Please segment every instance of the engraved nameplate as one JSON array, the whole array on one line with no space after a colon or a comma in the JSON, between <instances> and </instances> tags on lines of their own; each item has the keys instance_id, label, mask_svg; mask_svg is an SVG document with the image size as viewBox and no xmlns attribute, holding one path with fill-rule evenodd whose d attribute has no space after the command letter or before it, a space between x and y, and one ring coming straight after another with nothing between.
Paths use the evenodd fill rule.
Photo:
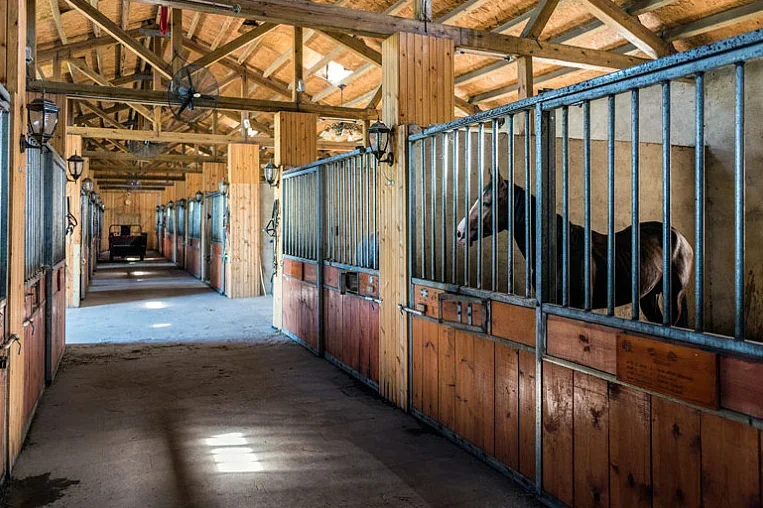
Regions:
<instances>
[{"instance_id":1,"label":"engraved nameplate","mask_svg":"<svg viewBox=\"0 0 763 508\"><path fill-rule=\"evenodd\" d=\"M618 380L656 392L699 405L711 408L718 408L718 363L716 354L696 349L628 335L617 335L616 376Z\"/></svg>"}]
</instances>

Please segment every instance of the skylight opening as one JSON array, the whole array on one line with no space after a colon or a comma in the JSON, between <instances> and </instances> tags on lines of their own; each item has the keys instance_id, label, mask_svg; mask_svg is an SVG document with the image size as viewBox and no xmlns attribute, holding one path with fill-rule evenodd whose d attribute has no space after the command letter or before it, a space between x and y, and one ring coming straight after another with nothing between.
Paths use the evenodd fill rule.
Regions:
<instances>
[{"instance_id":1,"label":"skylight opening","mask_svg":"<svg viewBox=\"0 0 763 508\"><path fill-rule=\"evenodd\" d=\"M336 86L340 84L344 80L353 72L345 68L340 64L334 61L330 61L326 66L325 71L325 76L327 80L331 83Z\"/></svg>"}]
</instances>

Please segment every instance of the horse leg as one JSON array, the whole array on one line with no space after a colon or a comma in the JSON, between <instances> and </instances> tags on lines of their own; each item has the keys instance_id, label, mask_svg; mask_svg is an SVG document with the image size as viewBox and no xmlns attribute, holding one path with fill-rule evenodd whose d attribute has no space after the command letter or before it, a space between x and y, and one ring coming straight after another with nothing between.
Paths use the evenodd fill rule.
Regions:
<instances>
[{"instance_id":1,"label":"horse leg","mask_svg":"<svg viewBox=\"0 0 763 508\"><path fill-rule=\"evenodd\" d=\"M658 297L660 293L661 282L658 282L653 289L649 291L646 295L642 296L640 300L640 307L646 318L649 322L658 323L662 323L663 317L662 312L659 306Z\"/></svg>"}]
</instances>

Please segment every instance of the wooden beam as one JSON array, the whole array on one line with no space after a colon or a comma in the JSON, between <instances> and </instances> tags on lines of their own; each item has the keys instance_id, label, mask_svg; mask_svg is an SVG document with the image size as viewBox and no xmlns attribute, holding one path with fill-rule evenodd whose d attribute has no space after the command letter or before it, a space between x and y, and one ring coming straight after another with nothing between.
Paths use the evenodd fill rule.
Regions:
<instances>
[{"instance_id":1,"label":"wooden beam","mask_svg":"<svg viewBox=\"0 0 763 508\"><path fill-rule=\"evenodd\" d=\"M304 103L296 104L289 102L284 102L234 97L220 96L216 102L212 102L201 100L195 103L195 107L204 108L210 107L222 110L272 112L285 111L315 113L325 118L352 119L368 119L376 117L376 113L370 110ZM156 105L166 105L166 93L157 91L97 86L52 82L30 81L28 86L29 91L43 93L59 93L69 97L112 102L123 102L133 104Z\"/></svg>"},{"instance_id":2,"label":"wooden beam","mask_svg":"<svg viewBox=\"0 0 763 508\"><path fill-rule=\"evenodd\" d=\"M382 66L382 60L381 53L370 48L361 40L350 36L335 32L327 31L320 32L362 58L379 66Z\"/></svg>"},{"instance_id":3,"label":"wooden beam","mask_svg":"<svg viewBox=\"0 0 763 508\"><path fill-rule=\"evenodd\" d=\"M50 0L50 4L52 17L61 42L64 45L68 44L68 38L66 33L61 19L61 15L59 7L58 0ZM39 54L38 57L39 60Z\"/></svg>"},{"instance_id":4,"label":"wooden beam","mask_svg":"<svg viewBox=\"0 0 763 508\"><path fill-rule=\"evenodd\" d=\"M590 12L608 26L619 33L623 37L652 58L658 58L674 52L672 46L643 25L637 18L629 14L621 7L608 0L581 0Z\"/></svg>"},{"instance_id":5,"label":"wooden beam","mask_svg":"<svg viewBox=\"0 0 763 508\"><path fill-rule=\"evenodd\" d=\"M186 62L186 53L183 44L184 34L183 36L182 21L182 10L174 9L171 16L171 63L173 72L177 72L182 65L182 62Z\"/></svg>"},{"instance_id":6,"label":"wooden beam","mask_svg":"<svg viewBox=\"0 0 763 508\"><path fill-rule=\"evenodd\" d=\"M475 114L481 111L480 107L474 104L469 103L468 101L457 96L455 96L455 106L460 110L469 115Z\"/></svg>"},{"instance_id":7,"label":"wooden beam","mask_svg":"<svg viewBox=\"0 0 763 508\"><path fill-rule=\"evenodd\" d=\"M104 121L105 124L115 128L123 128L123 126L112 118L103 110L97 106L87 101L80 101L80 103L95 114L97 118L99 118Z\"/></svg>"},{"instance_id":8,"label":"wooden beam","mask_svg":"<svg viewBox=\"0 0 763 508\"><path fill-rule=\"evenodd\" d=\"M310 2L296 2L289 0L235 0L235 4L241 9L237 12L231 9L233 0L222 0L216 4L198 3L191 0L140 0L146 3L167 5L217 14L223 14L275 23L374 37L387 37L396 33L411 33L453 40L457 47L508 55L521 55L530 56L574 67L605 69L621 69L644 63L644 59L595 50L526 39L484 31L407 19L385 14Z\"/></svg>"},{"instance_id":9,"label":"wooden beam","mask_svg":"<svg viewBox=\"0 0 763 508\"><path fill-rule=\"evenodd\" d=\"M107 35L99 37L89 37L80 41L63 44L59 44L49 45L44 48L38 49L38 61L47 61L52 60L55 55L59 55L62 58L68 58L77 53L100 47L101 48L120 44L113 37ZM137 39L144 37L137 29L128 31L128 34Z\"/></svg>"},{"instance_id":10,"label":"wooden beam","mask_svg":"<svg viewBox=\"0 0 763 508\"><path fill-rule=\"evenodd\" d=\"M99 26L127 48L149 64L159 72L167 79L172 79L172 75L167 69L166 63L157 55L147 49L139 42L106 16L84 0L66 0L70 5L95 24Z\"/></svg>"},{"instance_id":11,"label":"wooden beam","mask_svg":"<svg viewBox=\"0 0 763 508\"><path fill-rule=\"evenodd\" d=\"M140 157L130 153L125 153L102 150L94 151L90 150L86 150L82 152L81 156L93 160L126 161L141 161L143 160L161 162L177 162L192 163L215 162L224 162L227 160L223 157L216 158L203 156L172 154L159 155L152 157Z\"/></svg>"},{"instance_id":12,"label":"wooden beam","mask_svg":"<svg viewBox=\"0 0 763 508\"><path fill-rule=\"evenodd\" d=\"M304 84L303 73L304 69L303 58L304 54L303 37L303 29L300 27L293 27L293 33L292 56L293 69L292 92L292 101L296 103L300 102L301 93L300 88L304 88Z\"/></svg>"},{"instance_id":13,"label":"wooden beam","mask_svg":"<svg viewBox=\"0 0 763 508\"><path fill-rule=\"evenodd\" d=\"M434 21L440 24L453 23L461 19L474 10L479 8L488 3L491 0L468 0L457 7L442 15L438 18Z\"/></svg>"},{"instance_id":14,"label":"wooden beam","mask_svg":"<svg viewBox=\"0 0 763 508\"><path fill-rule=\"evenodd\" d=\"M278 26L271 23L265 23L242 35L202 56L193 62L193 64L202 67L206 67L221 60L242 47L260 38Z\"/></svg>"},{"instance_id":15,"label":"wooden beam","mask_svg":"<svg viewBox=\"0 0 763 508\"><path fill-rule=\"evenodd\" d=\"M521 57L517 59L518 89L518 99L524 99L533 96L533 63L531 57Z\"/></svg>"},{"instance_id":16,"label":"wooden beam","mask_svg":"<svg viewBox=\"0 0 763 508\"><path fill-rule=\"evenodd\" d=\"M532 14L522 32L520 37L526 37L534 39L538 39L559 2L559 0L540 0L538 6L534 9Z\"/></svg>"}]
</instances>

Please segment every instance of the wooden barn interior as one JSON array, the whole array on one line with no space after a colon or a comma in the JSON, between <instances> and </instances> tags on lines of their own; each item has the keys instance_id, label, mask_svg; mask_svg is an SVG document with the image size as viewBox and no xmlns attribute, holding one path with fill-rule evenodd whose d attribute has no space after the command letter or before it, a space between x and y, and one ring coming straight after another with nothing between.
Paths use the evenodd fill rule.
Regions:
<instances>
[{"instance_id":1,"label":"wooden barn interior","mask_svg":"<svg viewBox=\"0 0 763 508\"><path fill-rule=\"evenodd\" d=\"M763 29L763 0L2 0L0 24L0 505L12 507L706 507L763 507L763 202Z\"/></svg>"}]
</instances>

